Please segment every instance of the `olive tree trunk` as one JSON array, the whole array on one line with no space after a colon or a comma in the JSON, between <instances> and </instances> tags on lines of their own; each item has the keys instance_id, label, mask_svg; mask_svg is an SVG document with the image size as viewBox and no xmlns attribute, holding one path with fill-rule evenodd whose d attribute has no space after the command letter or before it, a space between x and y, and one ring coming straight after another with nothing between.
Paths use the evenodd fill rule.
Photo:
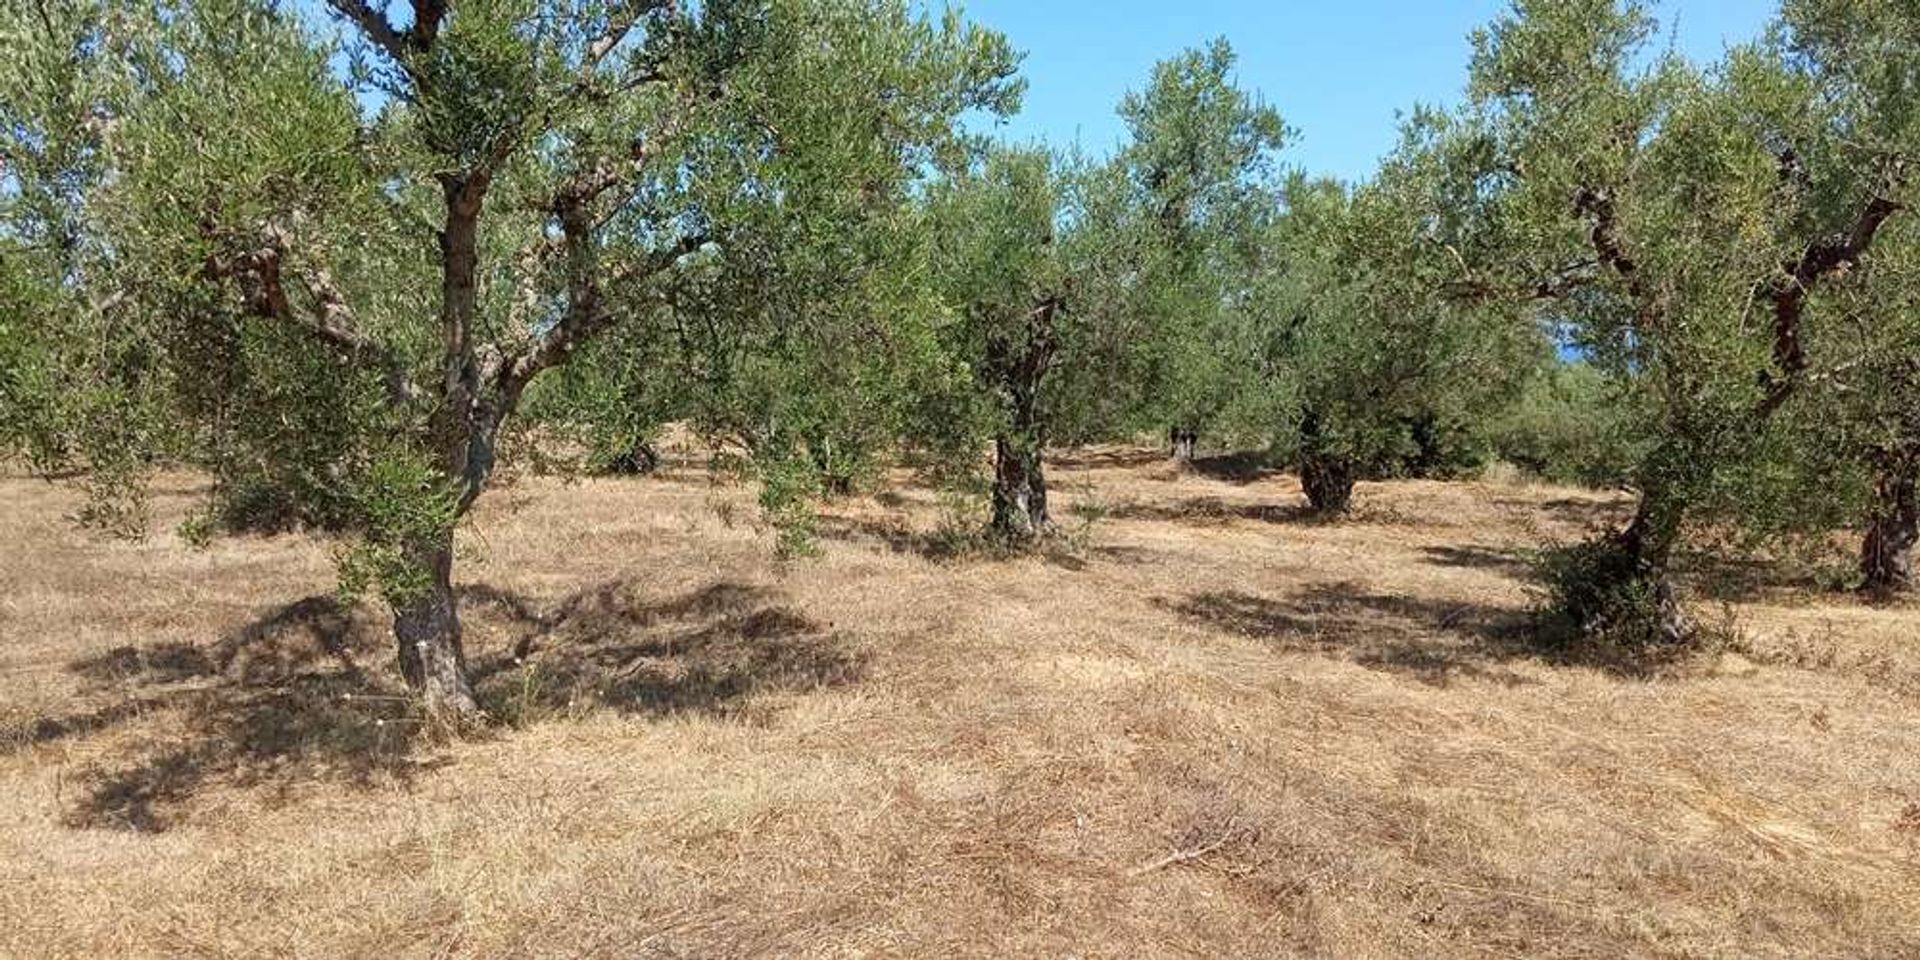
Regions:
<instances>
[{"instance_id":1,"label":"olive tree trunk","mask_svg":"<svg viewBox=\"0 0 1920 960\"><path fill-rule=\"evenodd\" d=\"M1169 431L1170 456L1178 464L1184 466L1193 462L1197 445L1198 434L1196 430L1176 426Z\"/></svg>"},{"instance_id":2,"label":"olive tree trunk","mask_svg":"<svg viewBox=\"0 0 1920 960\"><path fill-rule=\"evenodd\" d=\"M1910 457L1884 463L1875 483L1875 501L1862 547L1863 591L1884 594L1912 591L1915 580L1913 552L1916 542L1920 542L1920 477L1920 457Z\"/></svg>"},{"instance_id":3,"label":"olive tree trunk","mask_svg":"<svg viewBox=\"0 0 1920 960\"><path fill-rule=\"evenodd\" d=\"M1043 461L1047 427L1042 391L1055 349L1054 319L1064 302L1056 297L1040 301L1024 318L1024 323L988 341L987 364L1002 402L1004 425L997 436L990 531L1003 542L1027 545L1052 532L1053 524L1049 513Z\"/></svg>"},{"instance_id":4,"label":"olive tree trunk","mask_svg":"<svg viewBox=\"0 0 1920 960\"><path fill-rule=\"evenodd\" d=\"M660 455L656 448L644 438L637 438L626 450L612 458L608 464L609 470L616 475L629 476L650 475L658 469L660 462Z\"/></svg>"},{"instance_id":5,"label":"olive tree trunk","mask_svg":"<svg viewBox=\"0 0 1920 960\"><path fill-rule=\"evenodd\" d=\"M1338 455L1319 453L1308 453L1301 456L1300 471L1302 487L1314 512L1328 516L1344 515L1350 511L1357 471L1351 461Z\"/></svg>"},{"instance_id":6,"label":"olive tree trunk","mask_svg":"<svg viewBox=\"0 0 1920 960\"><path fill-rule=\"evenodd\" d=\"M1038 445L1021 438L1002 434L996 441L995 477L992 492L992 532L1008 543L1028 543L1042 537L1052 529L1041 451Z\"/></svg>"},{"instance_id":7,"label":"olive tree trunk","mask_svg":"<svg viewBox=\"0 0 1920 960\"><path fill-rule=\"evenodd\" d=\"M455 593L451 584L452 552L450 538L413 545L408 551L410 558L427 577L427 583L416 593L392 604L401 673L411 688L420 695L429 714L440 716L470 716L479 710L468 678Z\"/></svg>"},{"instance_id":8,"label":"olive tree trunk","mask_svg":"<svg viewBox=\"0 0 1920 960\"><path fill-rule=\"evenodd\" d=\"M1358 477L1359 469L1353 458L1330 449L1324 439L1320 416L1311 409L1303 414L1300 431L1299 473L1303 490L1313 511L1324 516L1344 515L1350 511L1353 492Z\"/></svg>"},{"instance_id":9,"label":"olive tree trunk","mask_svg":"<svg viewBox=\"0 0 1920 960\"><path fill-rule=\"evenodd\" d=\"M1669 569L1685 515L1685 503L1658 487L1644 489L1632 520L1624 529L1589 544L1579 565L1562 573L1563 581L1554 586L1563 612L1586 634L1617 637L1630 642L1674 645L1689 641L1695 629L1681 602Z\"/></svg>"}]
</instances>

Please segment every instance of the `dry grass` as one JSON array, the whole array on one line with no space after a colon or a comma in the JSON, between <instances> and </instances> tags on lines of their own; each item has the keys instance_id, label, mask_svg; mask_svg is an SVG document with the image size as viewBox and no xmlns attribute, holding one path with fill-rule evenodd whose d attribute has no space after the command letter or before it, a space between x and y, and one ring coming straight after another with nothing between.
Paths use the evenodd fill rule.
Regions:
<instances>
[{"instance_id":1,"label":"dry grass","mask_svg":"<svg viewBox=\"0 0 1920 960\"><path fill-rule=\"evenodd\" d=\"M936 499L909 487L832 511L823 557L780 568L750 516L748 497L689 470L643 481L524 481L489 496L463 545L469 640L489 704L509 722L488 738L448 744L420 737L393 685L383 617L332 603L327 543L298 537L225 541L197 553L167 533L137 545L92 540L60 519L76 502L62 487L0 479L0 956L23 956L1518 956L1916 956L1920 951L1920 613L1788 592L1739 599L1742 649L1644 674L1527 647L1525 552L1616 512L1619 503L1583 492L1493 484L1368 484L1353 523L1308 523L1294 481L1231 468L1184 477L1133 451L1096 450L1059 458L1065 502L1105 515L1079 548L1021 560L935 559ZM193 478L170 477L157 504L163 526L189 506Z\"/></svg>"}]
</instances>

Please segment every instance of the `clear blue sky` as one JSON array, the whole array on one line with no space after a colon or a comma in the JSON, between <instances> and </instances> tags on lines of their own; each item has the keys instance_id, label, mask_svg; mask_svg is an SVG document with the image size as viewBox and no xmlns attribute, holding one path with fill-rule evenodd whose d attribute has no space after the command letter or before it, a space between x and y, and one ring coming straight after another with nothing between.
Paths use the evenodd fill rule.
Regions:
<instances>
[{"instance_id":1,"label":"clear blue sky","mask_svg":"<svg viewBox=\"0 0 1920 960\"><path fill-rule=\"evenodd\" d=\"M1092 153L1105 153L1125 132L1114 110L1125 91L1142 86L1154 62L1216 36L1226 36L1239 54L1240 85L1260 92L1300 132L1284 157L1289 164L1350 179L1365 177L1395 141L1396 112L1417 103L1450 104L1461 96L1469 52L1468 33L1508 8L1505 0L1163 0L972 0L961 4L971 19L1004 32L1028 56L1023 67L1030 84L1023 112L1001 131L1012 140L1042 139L1059 146L1077 142ZM1729 45L1758 36L1777 7L1773 0L1666 0L1657 6L1663 48L1670 38L1688 57L1713 61Z\"/></svg>"}]
</instances>

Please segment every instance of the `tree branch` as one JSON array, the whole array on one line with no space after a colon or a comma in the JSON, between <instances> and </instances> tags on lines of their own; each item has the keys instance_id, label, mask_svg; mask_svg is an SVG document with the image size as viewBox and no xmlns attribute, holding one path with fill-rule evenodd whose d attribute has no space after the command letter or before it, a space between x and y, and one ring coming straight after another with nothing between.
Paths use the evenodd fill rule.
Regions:
<instances>
[{"instance_id":1,"label":"tree branch","mask_svg":"<svg viewBox=\"0 0 1920 960\"><path fill-rule=\"evenodd\" d=\"M240 282L247 309L256 316L281 322L299 330L348 359L361 362L371 359L379 364L386 379L390 401L399 407L410 402L419 395L404 365L389 349L360 332L354 314L325 268L315 267L296 278L315 302L312 311L297 308L287 293L285 265L287 246L285 232L271 224L263 230L259 246L229 261L210 260L208 273L216 277L232 277Z\"/></svg>"},{"instance_id":2,"label":"tree branch","mask_svg":"<svg viewBox=\"0 0 1920 960\"><path fill-rule=\"evenodd\" d=\"M529 382L542 371L563 363L578 349L622 319L622 313L605 307L601 283L594 276L569 276L569 299L567 312L556 325L527 348L502 361L498 378L504 408L509 411ZM670 269L680 258L697 250L710 240L706 234L686 236L672 246L653 251L608 278L615 283L623 283L659 275ZM580 255L578 248L568 250L570 258ZM590 238L582 238L579 243L591 243Z\"/></svg>"},{"instance_id":3,"label":"tree branch","mask_svg":"<svg viewBox=\"0 0 1920 960\"><path fill-rule=\"evenodd\" d=\"M367 38L396 61L404 64L411 50L410 39L402 36L393 26L383 11L375 9L364 0L327 0L328 6L360 27Z\"/></svg>"},{"instance_id":4,"label":"tree branch","mask_svg":"<svg viewBox=\"0 0 1920 960\"><path fill-rule=\"evenodd\" d=\"M436 39L446 15L448 6L447 0L412 0L413 23L408 36L413 49L419 52L424 52L430 48Z\"/></svg>"},{"instance_id":5,"label":"tree branch","mask_svg":"<svg viewBox=\"0 0 1920 960\"><path fill-rule=\"evenodd\" d=\"M1794 390L1809 365L1800 331L1807 300L1822 279L1851 270L1869 249L1882 225L1895 214L1905 209L1901 203L1877 195L1867 202L1846 231L1810 244L1797 259L1782 263L1781 274L1762 284L1773 308L1772 345L1773 368L1762 376L1766 391L1760 410L1763 416L1778 408Z\"/></svg>"}]
</instances>

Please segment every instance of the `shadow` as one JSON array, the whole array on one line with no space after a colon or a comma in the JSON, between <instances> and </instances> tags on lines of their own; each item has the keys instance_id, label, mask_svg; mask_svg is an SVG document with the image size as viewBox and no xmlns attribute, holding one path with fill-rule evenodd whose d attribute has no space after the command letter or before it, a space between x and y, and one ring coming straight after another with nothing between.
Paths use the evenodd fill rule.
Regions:
<instances>
[{"instance_id":1,"label":"shadow","mask_svg":"<svg viewBox=\"0 0 1920 960\"><path fill-rule=\"evenodd\" d=\"M463 591L466 609L475 617L499 616L520 633L509 650L476 660L473 671L478 695L489 713L515 723L568 709L603 706L624 714L741 716L749 713L752 695L770 692L799 692L856 682L865 672L865 657L848 651L841 636L779 602L779 594L764 587L724 582L675 598L649 602L627 581L612 581L545 605L497 588L476 585Z\"/></svg>"},{"instance_id":2,"label":"shadow","mask_svg":"<svg viewBox=\"0 0 1920 960\"><path fill-rule=\"evenodd\" d=\"M1442 545L1421 548L1427 563L1440 566L1484 570L1499 573L1517 580L1528 580L1532 573L1532 564L1529 554L1524 550L1509 548L1496 548L1473 545L1463 546Z\"/></svg>"},{"instance_id":3,"label":"shadow","mask_svg":"<svg viewBox=\"0 0 1920 960\"><path fill-rule=\"evenodd\" d=\"M324 780L366 784L381 776L405 778L415 766L408 757L419 726L408 717L405 692L369 676L357 663L386 651L389 642L382 626L330 597L312 597L274 610L206 647L176 643L118 648L74 662L69 669L89 682L83 696L110 699L106 704L74 715L40 721L31 734L37 742L94 733L139 719L161 717L164 736L139 736L126 752L87 771L85 795L66 813L66 823L76 827L114 827L151 832L164 830L193 796L215 785L284 791L303 781Z\"/></svg>"},{"instance_id":4,"label":"shadow","mask_svg":"<svg viewBox=\"0 0 1920 960\"><path fill-rule=\"evenodd\" d=\"M1494 505L1536 513L1544 513L1554 522L1590 529L1610 529L1623 523L1631 516L1631 503L1594 501L1571 498L1559 498L1543 501L1514 497L1497 497L1490 500Z\"/></svg>"},{"instance_id":5,"label":"shadow","mask_svg":"<svg viewBox=\"0 0 1920 960\"><path fill-rule=\"evenodd\" d=\"M1206 496L1161 503L1131 503L1109 507L1104 514L1109 519L1175 523L1198 526L1216 526L1241 521L1280 524L1335 522L1315 512L1306 504L1232 503L1217 497Z\"/></svg>"},{"instance_id":6,"label":"shadow","mask_svg":"<svg viewBox=\"0 0 1920 960\"><path fill-rule=\"evenodd\" d=\"M819 516L816 522L815 534L821 539L868 547L877 547L893 554L910 554L937 561L954 560L970 552L969 547L974 545L966 535L947 531L920 532L915 530L905 518L854 518L838 516Z\"/></svg>"},{"instance_id":7,"label":"shadow","mask_svg":"<svg viewBox=\"0 0 1920 960\"><path fill-rule=\"evenodd\" d=\"M1208 457L1195 458L1187 466L1192 472L1210 479L1242 485L1246 485L1284 473L1284 467L1275 464L1272 456L1265 451L1247 451Z\"/></svg>"},{"instance_id":8,"label":"shadow","mask_svg":"<svg viewBox=\"0 0 1920 960\"><path fill-rule=\"evenodd\" d=\"M1832 583L1812 564L1796 560L1734 555L1708 549L1690 549L1676 557L1675 567L1691 592L1700 597L1718 602L1747 602L1815 597L1834 592ZM1839 559L1851 566L1851 556Z\"/></svg>"},{"instance_id":9,"label":"shadow","mask_svg":"<svg viewBox=\"0 0 1920 960\"><path fill-rule=\"evenodd\" d=\"M1165 551L1131 545L1100 545L1089 548L1087 552L1092 556L1110 563L1129 566L1138 566L1165 561L1169 554Z\"/></svg>"},{"instance_id":10,"label":"shadow","mask_svg":"<svg viewBox=\"0 0 1920 960\"><path fill-rule=\"evenodd\" d=\"M1046 457L1046 466L1050 469L1065 471L1083 471L1117 469L1135 469L1172 462L1170 456L1162 450L1138 448L1123 448L1119 449L1080 449L1050 454Z\"/></svg>"},{"instance_id":11,"label":"shadow","mask_svg":"<svg viewBox=\"0 0 1920 960\"><path fill-rule=\"evenodd\" d=\"M83 793L64 814L69 826L163 832L192 810L195 800L216 789L244 789L274 799L316 781L362 787L406 781L433 765L416 755L425 741L423 719L392 668L390 626L370 609L345 607L331 597L314 597L280 607L205 646L174 643L117 648L69 665L85 682L86 710L41 720L28 731L32 742L45 742L127 728L124 743L82 772ZM498 625L511 642L468 652L477 693L491 715L511 723L551 715L573 705L604 706L624 713L746 715L757 692L804 690L850 682L863 675L864 658L847 652L839 636L781 603L772 590L724 582L678 597L649 602L625 582L611 582L547 603L481 584L461 591L470 645Z\"/></svg>"},{"instance_id":12,"label":"shadow","mask_svg":"<svg viewBox=\"0 0 1920 960\"><path fill-rule=\"evenodd\" d=\"M1205 592L1177 600L1155 600L1156 605L1214 631L1264 640L1285 651L1334 655L1369 668L1410 677L1428 685L1445 686L1461 676L1513 686L1532 682L1504 665L1511 661L1538 657L1540 652L1529 645L1530 618L1523 612L1495 606L1366 592L1353 583L1321 584L1282 601L1236 591Z\"/></svg>"}]
</instances>

